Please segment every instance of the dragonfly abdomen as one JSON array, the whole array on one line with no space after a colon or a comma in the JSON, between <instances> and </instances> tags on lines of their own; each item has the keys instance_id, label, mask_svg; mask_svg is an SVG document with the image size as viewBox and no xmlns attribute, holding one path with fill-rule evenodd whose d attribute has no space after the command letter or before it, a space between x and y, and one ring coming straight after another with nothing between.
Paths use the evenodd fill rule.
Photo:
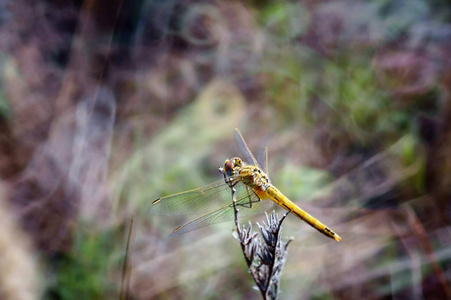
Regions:
<instances>
[{"instance_id":1,"label":"dragonfly abdomen","mask_svg":"<svg viewBox=\"0 0 451 300\"><path fill-rule=\"evenodd\" d=\"M341 237L332 230L317 219L312 216L303 210L281 193L277 188L270 184L268 184L265 191L269 198L276 203L297 216L299 218L307 223L325 235L337 241L341 241Z\"/></svg>"}]
</instances>

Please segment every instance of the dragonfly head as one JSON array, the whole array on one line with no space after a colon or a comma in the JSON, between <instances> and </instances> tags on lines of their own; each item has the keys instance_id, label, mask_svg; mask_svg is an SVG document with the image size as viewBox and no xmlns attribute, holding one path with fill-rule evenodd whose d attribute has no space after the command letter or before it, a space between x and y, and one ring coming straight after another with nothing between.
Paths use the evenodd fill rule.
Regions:
<instances>
[{"instance_id":1,"label":"dragonfly head","mask_svg":"<svg viewBox=\"0 0 451 300\"><path fill-rule=\"evenodd\" d=\"M242 167L243 166L243 162L240 158L236 157L232 157L234 158L227 159L224 164L224 168L223 169L227 177L233 177L237 175L238 169Z\"/></svg>"}]
</instances>

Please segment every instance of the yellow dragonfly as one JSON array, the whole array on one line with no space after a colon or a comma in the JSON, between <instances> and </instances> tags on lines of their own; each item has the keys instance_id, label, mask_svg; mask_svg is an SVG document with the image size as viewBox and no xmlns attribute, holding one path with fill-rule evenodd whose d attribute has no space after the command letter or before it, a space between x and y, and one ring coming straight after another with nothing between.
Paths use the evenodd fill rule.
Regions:
<instances>
[{"instance_id":1,"label":"yellow dragonfly","mask_svg":"<svg viewBox=\"0 0 451 300\"><path fill-rule=\"evenodd\" d=\"M328 227L299 207L285 196L271 183L267 174L267 152L265 147L257 160L249 149L239 130L235 129L234 133L236 142L248 162L246 164L241 158L235 157L226 160L220 172L224 174L224 178L207 186L159 198L151 203L148 209L150 214L165 215L175 215L196 214L200 215L198 218L177 228L171 235L175 235L187 232L216 223L234 220L234 210L232 201L231 186L235 187L236 203L237 207L244 207L240 211L239 218L260 213L270 208L274 202L310 225L325 235L337 241L341 240L340 236Z\"/></svg>"}]
</instances>

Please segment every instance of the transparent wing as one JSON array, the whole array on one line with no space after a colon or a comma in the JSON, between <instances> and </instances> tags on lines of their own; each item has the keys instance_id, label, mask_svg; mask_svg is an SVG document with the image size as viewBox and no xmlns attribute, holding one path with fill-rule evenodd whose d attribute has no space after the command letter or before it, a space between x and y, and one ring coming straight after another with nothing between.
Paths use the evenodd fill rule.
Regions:
<instances>
[{"instance_id":1,"label":"transparent wing","mask_svg":"<svg viewBox=\"0 0 451 300\"><path fill-rule=\"evenodd\" d=\"M238 128L235 128L234 131L235 140L240 150L244 156L246 158L247 162L260 167L259 163L257 161L248 147L241 133Z\"/></svg>"},{"instance_id":2,"label":"transparent wing","mask_svg":"<svg viewBox=\"0 0 451 300\"><path fill-rule=\"evenodd\" d=\"M179 235L188 232L217 223L232 221L234 218L234 211L232 201L228 204L216 210L204 215L188 223L177 228L170 236ZM253 192L250 197L247 196L243 198L239 199L237 197L237 206L239 210L239 218L250 216L262 213L272 207L273 202L269 200L259 200L257 196ZM250 208L250 199L252 201L252 205Z\"/></svg>"},{"instance_id":3,"label":"transparent wing","mask_svg":"<svg viewBox=\"0 0 451 300\"><path fill-rule=\"evenodd\" d=\"M199 214L204 214L228 205L232 202L231 191L229 185L222 179L206 186L183 192L160 198L154 201L148 208L148 213L156 215L176 215ZM237 199L248 198L248 194L246 186L241 183L239 183L235 186Z\"/></svg>"},{"instance_id":4,"label":"transparent wing","mask_svg":"<svg viewBox=\"0 0 451 300\"><path fill-rule=\"evenodd\" d=\"M268 158L267 147L262 147L262 148L257 154L257 161L259 164L262 170L268 175L269 175L268 170Z\"/></svg>"},{"instance_id":5,"label":"transparent wing","mask_svg":"<svg viewBox=\"0 0 451 300\"><path fill-rule=\"evenodd\" d=\"M234 131L235 139L238 146L240 150L244 156L247 162L259 167L261 169L267 174L268 174L268 170L267 169L268 163L267 148L263 147L259 152L256 159L250 150L245 141L241 133L238 128L235 128Z\"/></svg>"}]
</instances>

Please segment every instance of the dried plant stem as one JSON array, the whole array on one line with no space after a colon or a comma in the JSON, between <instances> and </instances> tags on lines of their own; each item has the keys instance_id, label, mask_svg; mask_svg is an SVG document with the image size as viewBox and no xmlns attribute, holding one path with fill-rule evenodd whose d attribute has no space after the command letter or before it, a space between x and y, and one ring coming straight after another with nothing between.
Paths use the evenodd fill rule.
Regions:
<instances>
[{"instance_id":1,"label":"dried plant stem","mask_svg":"<svg viewBox=\"0 0 451 300\"><path fill-rule=\"evenodd\" d=\"M236 227L237 232L240 237L242 233L241 234L240 225L238 219L238 213L239 211L237 207L236 206L236 191L234 187L231 188L232 194L232 198L234 210L234 219ZM246 256L245 251L246 251L244 243L240 243L241 248L248 268L250 268L252 261ZM257 234L258 233L255 233L255 237Z\"/></svg>"},{"instance_id":2,"label":"dried plant stem","mask_svg":"<svg viewBox=\"0 0 451 300\"><path fill-rule=\"evenodd\" d=\"M236 189L231 185L235 222L237 235L249 272L253 278L264 300L265 299L277 299L282 268L286 260L288 244L291 242L291 238L285 243L281 241L281 225L289 212L285 213L279 221L276 213L274 211L270 216L266 215L266 221L261 225L257 223L261 233L263 241L257 237L258 233L252 231L252 225L249 221L249 227L239 225L238 218L239 210L236 204Z\"/></svg>"}]
</instances>

